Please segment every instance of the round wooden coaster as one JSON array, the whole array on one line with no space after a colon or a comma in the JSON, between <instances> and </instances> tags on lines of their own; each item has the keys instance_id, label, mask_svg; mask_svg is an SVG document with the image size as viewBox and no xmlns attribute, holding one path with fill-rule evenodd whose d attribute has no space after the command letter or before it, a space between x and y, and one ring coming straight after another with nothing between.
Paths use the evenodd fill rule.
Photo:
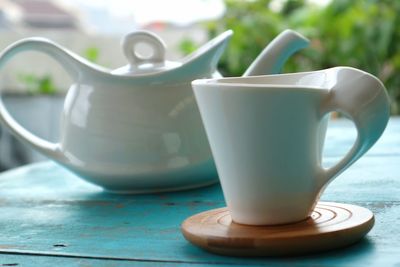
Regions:
<instances>
[{"instance_id":1,"label":"round wooden coaster","mask_svg":"<svg viewBox=\"0 0 400 267\"><path fill-rule=\"evenodd\" d=\"M274 226L252 226L233 223L227 208L216 209L197 214L187 219L183 222L181 230L186 239L197 246L214 253L233 256L284 256L304 254L329 250L350 245L359 240L370 231L374 223L374 215L370 210L358 206L346 204L325 202L319 202L310 217L306 220L297 223Z\"/></svg>"}]
</instances>

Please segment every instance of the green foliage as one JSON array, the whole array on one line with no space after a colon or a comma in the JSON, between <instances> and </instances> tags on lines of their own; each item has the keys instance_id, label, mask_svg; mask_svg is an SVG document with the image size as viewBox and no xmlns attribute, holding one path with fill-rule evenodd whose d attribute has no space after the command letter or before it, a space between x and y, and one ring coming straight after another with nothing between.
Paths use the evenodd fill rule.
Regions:
<instances>
[{"instance_id":1,"label":"green foliage","mask_svg":"<svg viewBox=\"0 0 400 267\"><path fill-rule=\"evenodd\" d=\"M94 46L93 46L86 48L83 54L85 58L94 63L97 63L99 56L100 52L98 48Z\"/></svg>"},{"instance_id":2,"label":"green foliage","mask_svg":"<svg viewBox=\"0 0 400 267\"><path fill-rule=\"evenodd\" d=\"M27 88L28 92L32 93L33 94L55 94L57 91L56 85L55 87L53 80L50 75L39 76L31 74L20 74L19 76L18 74L18 79L23 83L24 83Z\"/></svg>"},{"instance_id":3,"label":"green foliage","mask_svg":"<svg viewBox=\"0 0 400 267\"><path fill-rule=\"evenodd\" d=\"M17 78L20 82L24 84L29 93L34 94L53 94L57 93L57 87L55 86L53 78L50 74L46 74L42 76L33 74L26 74L22 73L18 74ZM98 47L90 46L83 52L83 56L90 61L94 63L98 62L99 55L100 53Z\"/></svg>"},{"instance_id":4,"label":"green foliage","mask_svg":"<svg viewBox=\"0 0 400 267\"><path fill-rule=\"evenodd\" d=\"M193 52L197 49L197 46L195 42L188 38L184 38L179 44L179 49L182 53L187 54L189 54Z\"/></svg>"},{"instance_id":5,"label":"green foliage","mask_svg":"<svg viewBox=\"0 0 400 267\"><path fill-rule=\"evenodd\" d=\"M233 29L234 35L226 52L220 62L220 71L226 76L240 76L266 45L278 34L286 28L290 28L300 32L311 39L311 47L298 53L291 58L285 66L284 72L294 72L320 69L343 65L359 68L378 76L387 87L392 100L392 114L400 114L400 15L400 1L382 0L333 0L326 6L321 6L304 1L296 0L284 0L280 1L262 0L243 1L225 0L227 9L225 16L217 21L210 22L206 25L210 38L227 29ZM277 8L276 4L283 5Z\"/></svg>"}]
</instances>

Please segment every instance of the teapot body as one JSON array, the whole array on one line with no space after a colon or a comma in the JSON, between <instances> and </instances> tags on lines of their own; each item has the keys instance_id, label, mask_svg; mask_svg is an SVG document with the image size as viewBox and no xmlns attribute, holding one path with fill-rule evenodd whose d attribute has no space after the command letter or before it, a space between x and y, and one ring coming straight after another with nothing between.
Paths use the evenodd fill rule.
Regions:
<instances>
[{"instance_id":1,"label":"teapot body","mask_svg":"<svg viewBox=\"0 0 400 267\"><path fill-rule=\"evenodd\" d=\"M139 31L127 35L122 42L122 47L129 64L113 71L93 64L52 41L41 38L29 38L16 42L5 49L0 56L0 66L18 53L32 50L45 53L60 63L74 81L66 96L61 122L61 137L58 143L51 143L32 134L15 121L0 100L0 122L21 140L46 156L67 168L81 177L110 191L121 193L144 193L177 190L202 186L217 182L218 176L196 101L191 86L191 81L203 78L215 78L220 75L216 70L217 64L232 34L232 30L224 32L179 62L172 62L165 60L165 45L156 35L144 31ZM289 55L308 44L307 40L292 31L286 31L264 50L244 75L253 75L264 71L268 73L277 71ZM135 50L140 42L146 44L154 51L150 57L143 56Z\"/></svg>"},{"instance_id":2,"label":"teapot body","mask_svg":"<svg viewBox=\"0 0 400 267\"><path fill-rule=\"evenodd\" d=\"M62 115L60 148L66 159L61 163L90 182L100 185L110 190L135 190L146 191L146 188L137 188L141 179L149 179L148 176L161 177L173 173L174 177L156 182L160 188L169 189L166 184L185 186L198 186L216 181L217 177L215 168L205 132L190 84L190 80L164 82L161 87L156 78L142 85L138 82L133 83L126 79L105 79L101 77L94 77L90 80L86 79L72 85L67 94ZM176 179L185 179L182 175L187 177L187 183L170 181ZM132 187L126 184L132 182Z\"/></svg>"}]
</instances>

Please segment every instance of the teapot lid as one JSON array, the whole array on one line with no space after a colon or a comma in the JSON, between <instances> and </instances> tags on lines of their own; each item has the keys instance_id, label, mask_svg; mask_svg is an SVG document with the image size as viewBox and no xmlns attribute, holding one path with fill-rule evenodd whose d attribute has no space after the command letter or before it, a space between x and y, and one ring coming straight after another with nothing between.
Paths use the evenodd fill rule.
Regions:
<instances>
[{"instance_id":1,"label":"teapot lid","mask_svg":"<svg viewBox=\"0 0 400 267\"><path fill-rule=\"evenodd\" d=\"M122 49L129 63L122 67L114 70L110 73L118 75L140 75L160 72L181 66L181 62L174 62L165 60L166 45L158 36L150 32L142 30L133 32L125 36L122 40ZM142 56L137 50L138 44L144 44L150 47L152 51L149 56Z\"/></svg>"}]
</instances>

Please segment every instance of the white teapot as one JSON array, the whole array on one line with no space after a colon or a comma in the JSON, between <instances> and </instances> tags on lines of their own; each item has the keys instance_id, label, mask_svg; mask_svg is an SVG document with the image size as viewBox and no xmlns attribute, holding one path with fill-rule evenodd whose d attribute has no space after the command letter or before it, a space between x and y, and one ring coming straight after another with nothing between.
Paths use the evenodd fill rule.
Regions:
<instances>
[{"instance_id":1,"label":"white teapot","mask_svg":"<svg viewBox=\"0 0 400 267\"><path fill-rule=\"evenodd\" d=\"M207 185L217 181L217 173L207 139L190 84L192 80L219 76L216 66L233 32L226 31L209 42L180 62L165 61L165 44L155 35L145 31L136 31L123 38L122 48L130 64L115 70L109 70L91 63L57 44L42 38L29 38L16 42L5 49L0 56L0 66L17 53L29 50L44 52L59 62L74 80L66 96L61 123L61 134L59 143L51 143L34 135L19 125L10 115L0 100L0 121L17 137L41 153L65 167L84 179L109 191L119 193L144 193L177 190ZM277 73L290 54L308 45L307 39L288 29L277 37L260 55L244 75ZM137 43L144 43L152 48L152 56L144 57L137 53L136 48Z\"/></svg>"}]
</instances>

